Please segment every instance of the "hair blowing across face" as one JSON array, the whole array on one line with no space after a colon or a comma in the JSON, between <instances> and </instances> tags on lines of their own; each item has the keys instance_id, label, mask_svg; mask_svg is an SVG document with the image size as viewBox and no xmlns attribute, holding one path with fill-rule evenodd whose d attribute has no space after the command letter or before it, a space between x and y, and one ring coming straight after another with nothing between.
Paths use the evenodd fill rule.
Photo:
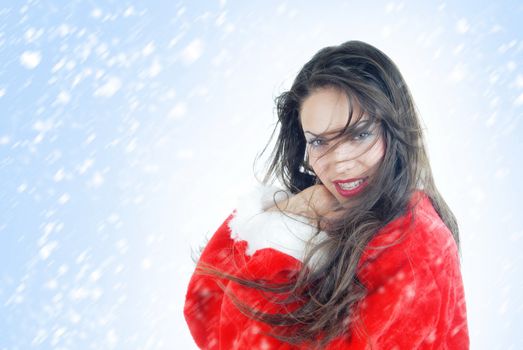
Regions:
<instances>
[{"instance_id":1,"label":"hair blowing across face","mask_svg":"<svg viewBox=\"0 0 523 350\"><path fill-rule=\"evenodd\" d=\"M289 90L282 93L276 99L278 122L272 135L279 128L279 132L263 182L267 184L276 177L291 193L297 193L317 183L318 179L305 161L306 143L300 123L300 108L305 98L318 88L333 87L345 93L352 106L355 101L365 113L380 126L380 134L386 145L385 154L375 170L365 190L335 222L328 221L327 239L309 249L306 255L302 269L291 282L277 286L257 281L242 280L204 267L200 271L226 278L250 287L266 291L271 295L286 295L274 302L291 305L299 301L299 307L283 314L265 314L252 309L236 301L237 306L249 316L274 326L272 336L294 344L308 342L320 348L336 337L347 332L349 322L358 323L357 315L351 313L356 305L366 294L366 290L356 277L357 265L363 251L368 243L382 227L396 218L406 213L408 201L416 189L422 189L429 197L435 209L452 233L459 248L459 231L455 217L436 188L424 143L421 125L411 94L399 70L389 57L375 47L360 41L349 41L339 45L326 47L317 52L300 70ZM305 268L312 256L318 252L325 258L320 265L309 271ZM341 139L349 135L350 127L336 136ZM348 125L353 116L350 110Z\"/></svg>"}]
</instances>

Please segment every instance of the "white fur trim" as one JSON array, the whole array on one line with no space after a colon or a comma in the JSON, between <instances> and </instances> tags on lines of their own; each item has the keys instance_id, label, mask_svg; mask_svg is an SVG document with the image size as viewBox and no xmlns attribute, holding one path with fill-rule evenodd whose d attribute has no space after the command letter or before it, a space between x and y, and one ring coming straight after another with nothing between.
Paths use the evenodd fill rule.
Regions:
<instances>
[{"instance_id":1,"label":"white fur trim","mask_svg":"<svg viewBox=\"0 0 523 350\"><path fill-rule=\"evenodd\" d=\"M252 255L258 250L266 248L272 248L294 257L303 262L307 242L317 230L305 217L288 213L283 214L279 211L264 211L274 205L274 201L278 202L293 194L274 186L266 186L259 184L248 193L239 197L235 215L228 223L231 230L231 237L235 240L243 240L248 243L247 254ZM312 244L319 242L326 237L326 233L322 231L312 240ZM316 253L309 263L313 267L322 260Z\"/></svg>"}]
</instances>

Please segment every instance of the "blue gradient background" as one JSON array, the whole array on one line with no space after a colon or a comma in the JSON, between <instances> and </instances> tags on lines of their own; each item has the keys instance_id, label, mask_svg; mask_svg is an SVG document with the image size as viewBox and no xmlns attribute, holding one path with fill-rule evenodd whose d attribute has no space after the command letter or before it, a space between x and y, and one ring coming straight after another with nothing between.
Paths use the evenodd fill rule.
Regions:
<instances>
[{"instance_id":1,"label":"blue gradient background","mask_svg":"<svg viewBox=\"0 0 523 350\"><path fill-rule=\"evenodd\" d=\"M523 89L523 4L519 1L429 1L323 2L248 2L28 1L19 3L2 1L0 11L0 349L196 349L182 315L186 284L193 269L190 253L209 237L235 206L235 197L254 183L253 160L266 144L276 120L273 99L288 86L302 65L320 48L353 39L367 41L387 53L399 66L412 91L426 129L429 152L437 184L459 220L462 243L462 263L472 349L523 349L523 229L519 199L523 194L521 180Z\"/></svg>"}]
</instances>

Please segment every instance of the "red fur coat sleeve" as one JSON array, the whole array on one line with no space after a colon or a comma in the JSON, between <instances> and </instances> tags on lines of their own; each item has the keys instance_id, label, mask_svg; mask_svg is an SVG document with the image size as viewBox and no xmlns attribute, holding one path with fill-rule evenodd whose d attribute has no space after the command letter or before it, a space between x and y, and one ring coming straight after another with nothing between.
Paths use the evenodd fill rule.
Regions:
<instances>
[{"instance_id":1,"label":"red fur coat sleeve","mask_svg":"<svg viewBox=\"0 0 523 350\"><path fill-rule=\"evenodd\" d=\"M428 198L419 192L416 198L415 215L411 226L406 225L410 216L399 218L382 229L369 244L360 260L358 278L367 288L368 294L356 309L362 321L348 329L354 336L335 339L327 346L327 350L342 349L468 349L469 345L465 301L457 248L449 231L437 216ZM314 230L304 222L287 218L276 212L263 212L263 208L270 204L275 188L260 188L245 198L219 228L207 244L197 264L208 263L225 272L242 277L281 282L300 268L305 238ZM202 349L299 349L262 333L269 330L267 325L250 319L237 309L222 287L247 305L269 312L282 312L274 305L267 302L262 293L229 281L194 273L188 285L184 313L187 323L197 345ZM395 241L400 242L385 249L377 248Z\"/></svg>"}]
</instances>

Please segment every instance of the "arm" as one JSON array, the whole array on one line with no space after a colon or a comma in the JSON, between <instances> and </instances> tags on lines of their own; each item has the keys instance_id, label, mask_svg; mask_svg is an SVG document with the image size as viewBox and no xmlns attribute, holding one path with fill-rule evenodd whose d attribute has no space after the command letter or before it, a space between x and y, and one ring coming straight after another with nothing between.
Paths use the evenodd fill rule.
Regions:
<instances>
[{"instance_id":1,"label":"arm","mask_svg":"<svg viewBox=\"0 0 523 350\"><path fill-rule=\"evenodd\" d=\"M299 262L292 256L299 256L306 235L314 229L304 221L284 217L280 212L264 212L265 208L271 205L274 193L280 199L286 197L285 193L277 191L276 187L259 186L249 193L239 198L237 208L218 229L206 246L199 259L198 265L209 264L221 271L240 277L270 280L275 281L287 276L288 272L297 269ZM227 348L232 345L238 336L244 341L251 338L244 338L239 334L243 328L238 328L243 321L247 327L254 326L231 303L230 298L226 297L221 286L237 295L241 301L249 303L250 299L256 292L232 282L214 276L202 275L195 272L191 278L187 289L184 315L193 337L200 348L207 349ZM302 235L292 235L292 231L298 231ZM284 250L286 254L277 250Z\"/></svg>"},{"instance_id":2,"label":"arm","mask_svg":"<svg viewBox=\"0 0 523 350\"><path fill-rule=\"evenodd\" d=\"M225 284L228 282L217 277L198 274L196 271L191 278L187 290L184 308L184 316L194 339L198 346L202 349L218 349L220 312L223 296L223 291L219 283ZM231 238L228 223L232 218L234 214L231 214L218 229L207 244L200 257L197 266L203 263L209 264L218 269L224 272L234 274L239 261L237 259L242 256L234 253L237 248L235 243Z\"/></svg>"}]
</instances>

